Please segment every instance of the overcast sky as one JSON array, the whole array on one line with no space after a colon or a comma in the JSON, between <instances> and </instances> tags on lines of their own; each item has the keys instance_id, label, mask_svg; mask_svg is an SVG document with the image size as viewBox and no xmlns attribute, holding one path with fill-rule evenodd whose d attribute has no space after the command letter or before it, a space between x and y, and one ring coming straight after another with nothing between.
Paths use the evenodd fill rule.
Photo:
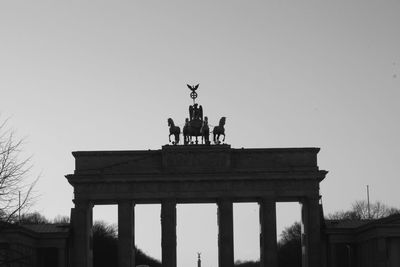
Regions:
<instances>
[{"instance_id":1,"label":"overcast sky","mask_svg":"<svg viewBox=\"0 0 400 267\"><path fill-rule=\"evenodd\" d=\"M400 65L400 1L379 0L345 1L249 1L0 1L0 118L11 118L9 124L20 137L26 137L25 155L33 154L34 174L42 173L36 189L40 196L33 208L51 218L59 214L68 216L72 205L72 188L63 176L74 171L74 161L70 151L83 150L122 150L159 149L168 142L167 118L172 117L179 126L184 123L191 100L186 85L200 83L198 100L212 125L216 125L221 116L226 116L227 142L235 148L304 147L320 147L319 167L330 172L320 186L325 213L349 208L355 200L366 199L366 185L370 185L371 201L379 201L400 208L398 167L399 163ZM216 205L196 207L178 206L178 267L195 266L197 250L203 252L203 267L217 267L216 240ZM256 259L258 255L258 215L257 204L235 206L235 259ZM159 206L138 207L137 212L137 245L156 258L160 258L159 223ZM278 230L300 218L298 204L278 208ZM111 222L116 220L115 207L112 211L95 207L95 217Z\"/></svg>"}]
</instances>

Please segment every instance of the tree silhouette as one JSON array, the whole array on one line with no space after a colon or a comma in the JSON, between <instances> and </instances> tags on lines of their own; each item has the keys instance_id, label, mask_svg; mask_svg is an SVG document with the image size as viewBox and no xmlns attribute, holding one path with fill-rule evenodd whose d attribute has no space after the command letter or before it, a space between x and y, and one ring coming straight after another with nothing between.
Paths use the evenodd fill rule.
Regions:
<instances>
[{"instance_id":1,"label":"tree silhouette","mask_svg":"<svg viewBox=\"0 0 400 267\"><path fill-rule=\"evenodd\" d=\"M259 261L236 261L234 265L236 267L259 267L260 265Z\"/></svg>"},{"instance_id":2,"label":"tree silhouette","mask_svg":"<svg viewBox=\"0 0 400 267\"><path fill-rule=\"evenodd\" d=\"M373 219L377 219L400 213L400 210L393 207L390 207L383 203L378 201L374 203L370 204L369 211L368 210L368 202L361 200L353 202L351 210L345 211L341 211L326 215L326 218L332 220L360 220Z\"/></svg>"},{"instance_id":3,"label":"tree silhouette","mask_svg":"<svg viewBox=\"0 0 400 267\"><path fill-rule=\"evenodd\" d=\"M32 190L38 178L32 183L27 183L28 176L31 169L30 158L22 158L21 153L23 150L23 140L15 138L14 131L8 129L7 124L8 120L0 121L0 220L4 222L9 222L16 219L16 215L23 209L29 205L32 199Z\"/></svg>"},{"instance_id":4,"label":"tree silhouette","mask_svg":"<svg viewBox=\"0 0 400 267\"><path fill-rule=\"evenodd\" d=\"M105 222L100 221L96 221L93 225L93 267L108 267L117 266L118 254L118 246L117 231L116 226L106 224Z\"/></svg>"},{"instance_id":5,"label":"tree silhouette","mask_svg":"<svg viewBox=\"0 0 400 267\"><path fill-rule=\"evenodd\" d=\"M34 212L32 213L23 214L18 222L21 224L43 224L50 223L49 220L38 212Z\"/></svg>"},{"instance_id":6,"label":"tree silhouette","mask_svg":"<svg viewBox=\"0 0 400 267\"><path fill-rule=\"evenodd\" d=\"M93 254L94 258L93 265L95 267L110 267L117 266L118 258L118 236L117 229L116 225L108 225L107 223L100 221L96 221L93 226ZM136 249L135 257L135 261L136 265L148 265L152 267L161 267L161 262L143 253L140 249Z\"/></svg>"},{"instance_id":7,"label":"tree silhouette","mask_svg":"<svg viewBox=\"0 0 400 267\"><path fill-rule=\"evenodd\" d=\"M301 267L302 262L301 245L301 225L299 222L295 222L294 224L290 226L285 228L280 235L281 237L278 243L278 267Z\"/></svg>"}]
</instances>

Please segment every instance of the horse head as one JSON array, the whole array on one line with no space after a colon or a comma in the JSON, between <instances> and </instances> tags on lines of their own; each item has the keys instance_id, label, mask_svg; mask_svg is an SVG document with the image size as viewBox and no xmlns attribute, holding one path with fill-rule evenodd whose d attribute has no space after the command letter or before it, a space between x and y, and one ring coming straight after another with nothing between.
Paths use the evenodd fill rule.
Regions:
<instances>
[{"instance_id":1,"label":"horse head","mask_svg":"<svg viewBox=\"0 0 400 267\"><path fill-rule=\"evenodd\" d=\"M173 120L170 118L168 118L168 126L173 126L174 124Z\"/></svg>"},{"instance_id":2,"label":"horse head","mask_svg":"<svg viewBox=\"0 0 400 267\"><path fill-rule=\"evenodd\" d=\"M224 126L226 121L226 117L221 117L220 121L219 122L219 126Z\"/></svg>"}]
</instances>

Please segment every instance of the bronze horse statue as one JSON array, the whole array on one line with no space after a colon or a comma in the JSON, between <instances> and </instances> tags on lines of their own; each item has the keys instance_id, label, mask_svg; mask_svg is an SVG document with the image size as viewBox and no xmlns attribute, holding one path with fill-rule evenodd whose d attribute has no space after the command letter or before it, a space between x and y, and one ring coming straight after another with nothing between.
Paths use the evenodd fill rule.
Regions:
<instances>
[{"instance_id":1,"label":"bronze horse statue","mask_svg":"<svg viewBox=\"0 0 400 267\"><path fill-rule=\"evenodd\" d=\"M168 118L169 133L169 142L171 142L171 135L174 135L175 139L172 143L173 145L177 145L179 143L180 129L178 126L175 126L174 121L170 118Z\"/></svg>"},{"instance_id":2,"label":"bronze horse statue","mask_svg":"<svg viewBox=\"0 0 400 267\"><path fill-rule=\"evenodd\" d=\"M221 117L220 122L219 120L219 125L214 127L213 132L213 140L215 144L220 144L221 142L220 140L219 142L220 135L223 135L223 139L222 142L226 141L225 140L225 131L224 126L226 121L226 117Z\"/></svg>"},{"instance_id":3,"label":"bronze horse statue","mask_svg":"<svg viewBox=\"0 0 400 267\"><path fill-rule=\"evenodd\" d=\"M204 120L200 129L200 133L202 138L201 140L203 145L204 142L204 140L206 145L210 144L209 137L209 132L210 134L208 123L208 119L206 115L204 118Z\"/></svg>"}]
</instances>

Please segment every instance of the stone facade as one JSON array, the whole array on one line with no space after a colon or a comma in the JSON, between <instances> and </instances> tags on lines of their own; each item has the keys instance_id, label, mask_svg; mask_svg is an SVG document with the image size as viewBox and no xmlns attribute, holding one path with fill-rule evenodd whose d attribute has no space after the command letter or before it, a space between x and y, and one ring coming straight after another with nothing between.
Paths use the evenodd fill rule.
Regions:
<instances>
[{"instance_id":1,"label":"stone facade","mask_svg":"<svg viewBox=\"0 0 400 267\"><path fill-rule=\"evenodd\" d=\"M0 266L9 267L65 267L69 266L69 246L70 228L69 224L51 224L19 225L2 223L0 226Z\"/></svg>"},{"instance_id":2,"label":"stone facade","mask_svg":"<svg viewBox=\"0 0 400 267\"><path fill-rule=\"evenodd\" d=\"M363 220L359 221L341 220L327 220L324 229L325 234L324 243L325 256L324 266L331 267L396 267L400 266L400 214L376 220Z\"/></svg>"}]
</instances>

